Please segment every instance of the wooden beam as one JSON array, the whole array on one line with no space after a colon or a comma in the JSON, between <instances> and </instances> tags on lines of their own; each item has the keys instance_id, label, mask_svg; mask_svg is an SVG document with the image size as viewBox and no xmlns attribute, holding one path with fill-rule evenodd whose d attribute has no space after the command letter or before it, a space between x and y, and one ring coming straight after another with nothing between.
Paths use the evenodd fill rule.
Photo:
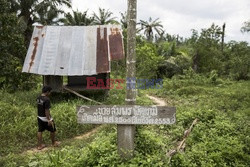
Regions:
<instances>
[{"instance_id":1,"label":"wooden beam","mask_svg":"<svg viewBox=\"0 0 250 167\"><path fill-rule=\"evenodd\" d=\"M104 104L91 99L80 94L75 91L68 88L64 86L63 85L63 89L64 89L70 92L71 93L72 93L78 96L79 97L80 97L86 100L94 102L101 105L102 104Z\"/></svg>"}]
</instances>

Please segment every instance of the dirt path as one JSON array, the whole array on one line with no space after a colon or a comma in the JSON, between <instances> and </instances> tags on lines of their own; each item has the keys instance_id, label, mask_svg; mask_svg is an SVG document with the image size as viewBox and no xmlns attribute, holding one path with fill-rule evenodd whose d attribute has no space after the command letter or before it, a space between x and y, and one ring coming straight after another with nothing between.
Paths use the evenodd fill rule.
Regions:
<instances>
[{"instance_id":1,"label":"dirt path","mask_svg":"<svg viewBox=\"0 0 250 167\"><path fill-rule=\"evenodd\" d=\"M76 140L82 139L86 139L93 135L94 134L101 129L104 125L101 125L97 127L91 130L91 131L79 136L74 137L74 139L78 139Z\"/></svg>"},{"instance_id":2,"label":"dirt path","mask_svg":"<svg viewBox=\"0 0 250 167\"><path fill-rule=\"evenodd\" d=\"M74 137L73 140L89 139L88 138L90 137L102 128L103 128L104 125L100 125L102 126L99 126L95 128L90 131L79 136ZM47 146L41 150L39 150L36 148L32 148L21 153L23 155L27 154L31 154L35 153L44 152L50 150L54 148L57 148L52 146L53 145L49 145ZM66 139L66 140L61 142L61 144L65 142L69 142L68 141L73 139ZM60 145L59 146L60 148Z\"/></svg>"},{"instance_id":3,"label":"dirt path","mask_svg":"<svg viewBox=\"0 0 250 167\"><path fill-rule=\"evenodd\" d=\"M73 140L75 140L87 139L101 129L104 125L100 125L102 126L99 126L95 128L90 131L79 136L74 137ZM26 150L22 153L20 153L24 155L27 154L31 154L35 153L44 152L52 149L55 148L50 145L41 150L39 150L36 148L32 148L28 150ZM145 95L150 99L153 100L156 105L161 106L167 106L168 104L163 99L153 96L149 95ZM70 140L71 140L73 139L67 139L66 141L62 141L62 142L66 142Z\"/></svg>"},{"instance_id":4,"label":"dirt path","mask_svg":"<svg viewBox=\"0 0 250 167\"><path fill-rule=\"evenodd\" d=\"M152 96L150 95L146 95L147 97L154 101L155 104L156 102L156 105L161 106L166 106L169 104L167 104L165 100L164 102L164 100L157 97Z\"/></svg>"}]
</instances>

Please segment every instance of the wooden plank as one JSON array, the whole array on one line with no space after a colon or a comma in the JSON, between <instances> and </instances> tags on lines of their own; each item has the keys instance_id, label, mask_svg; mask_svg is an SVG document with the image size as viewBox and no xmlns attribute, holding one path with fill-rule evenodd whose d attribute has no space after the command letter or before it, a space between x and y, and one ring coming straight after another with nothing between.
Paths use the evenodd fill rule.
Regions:
<instances>
[{"instance_id":1,"label":"wooden plank","mask_svg":"<svg viewBox=\"0 0 250 167\"><path fill-rule=\"evenodd\" d=\"M154 124L158 125L163 124L171 124L175 123L176 119L175 115L176 111L176 107L156 106L150 106L128 105L123 105L119 106L115 105L101 105L97 106L79 106L77 107L77 111L78 123L89 124L121 124L125 125L132 124L130 125L143 124Z\"/></svg>"},{"instance_id":2,"label":"wooden plank","mask_svg":"<svg viewBox=\"0 0 250 167\"><path fill-rule=\"evenodd\" d=\"M61 92L63 84L63 77L61 76L47 75L43 77L44 81L43 82L45 87L47 85L51 87L52 88L52 92Z\"/></svg>"},{"instance_id":3,"label":"wooden plank","mask_svg":"<svg viewBox=\"0 0 250 167\"><path fill-rule=\"evenodd\" d=\"M63 89L64 89L78 96L79 97L80 97L86 100L94 102L98 104L103 104L101 103L96 101L82 95L76 92L75 91L68 88L64 86Z\"/></svg>"}]
</instances>

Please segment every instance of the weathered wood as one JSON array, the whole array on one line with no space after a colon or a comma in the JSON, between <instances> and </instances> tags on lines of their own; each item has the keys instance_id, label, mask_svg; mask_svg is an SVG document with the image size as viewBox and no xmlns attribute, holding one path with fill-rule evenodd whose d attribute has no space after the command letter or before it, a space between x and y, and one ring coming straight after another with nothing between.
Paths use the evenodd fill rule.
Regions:
<instances>
[{"instance_id":1,"label":"weathered wood","mask_svg":"<svg viewBox=\"0 0 250 167\"><path fill-rule=\"evenodd\" d=\"M96 101L86 97L68 88L64 86L63 89L64 89L82 98L86 100L94 102L101 105L102 103Z\"/></svg>"},{"instance_id":2,"label":"weathered wood","mask_svg":"<svg viewBox=\"0 0 250 167\"><path fill-rule=\"evenodd\" d=\"M176 117L175 119L175 114L176 110L175 107L157 106L149 106L127 105L121 106L111 105L101 105L97 106L81 106L77 107L77 111L78 123L91 124L123 124L127 125L129 124L133 125L138 124L154 124L158 125L163 124L171 124L175 123Z\"/></svg>"},{"instance_id":3,"label":"weathered wood","mask_svg":"<svg viewBox=\"0 0 250 167\"><path fill-rule=\"evenodd\" d=\"M136 54L135 50L136 46L136 27L137 7L137 0L128 0L128 7L127 11L128 17L127 40L127 50L126 65L127 69L126 74L126 78L132 78L136 77L135 72L136 74ZM135 125L117 125L118 150L119 155L123 158L128 159L132 158L134 153L134 143L135 129ZM134 89L127 89L126 92L126 98L125 100L127 105L135 105L136 97L136 90Z\"/></svg>"},{"instance_id":4,"label":"weathered wood","mask_svg":"<svg viewBox=\"0 0 250 167\"><path fill-rule=\"evenodd\" d=\"M171 161L172 156L176 154L178 152L184 150L186 145L185 142L187 138L191 132L195 124L197 124L198 120L197 117L192 123L190 127L188 128L190 129L185 130L184 134L183 139L178 145L176 149L171 150L166 153L167 156L170 157L169 162Z\"/></svg>"},{"instance_id":5,"label":"weathered wood","mask_svg":"<svg viewBox=\"0 0 250 167\"><path fill-rule=\"evenodd\" d=\"M185 148L184 145L185 145L185 141L191 132L191 131L196 123L198 122L198 121L197 117L193 122L189 128L190 129L188 129L184 132L184 136L182 141L180 143L177 148L177 151L181 151L180 150Z\"/></svg>"},{"instance_id":6,"label":"weathered wood","mask_svg":"<svg viewBox=\"0 0 250 167\"><path fill-rule=\"evenodd\" d=\"M50 86L52 88L52 92L60 92L62 90L63 82L63 77L61 76L57 76L45 75L47 76L43 76L43 85L46 86Z\"/></svg>"}]
</instances>

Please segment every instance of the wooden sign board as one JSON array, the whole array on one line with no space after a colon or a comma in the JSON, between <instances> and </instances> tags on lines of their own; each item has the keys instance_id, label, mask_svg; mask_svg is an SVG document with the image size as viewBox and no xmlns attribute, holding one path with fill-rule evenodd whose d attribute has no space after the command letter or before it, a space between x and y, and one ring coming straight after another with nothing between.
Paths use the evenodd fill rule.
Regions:
<instances>
[{"instance_id":1,"label":"wooden sign board","mask_svg":"<svg viewBox=\"0 0 250 167\"><path fill-rule=\"evenodd\" d=\"M150 106L128 105L99 105L97 106L81 106L77 107L77 111L78 123L89 124L144 124L154 124L158 125L163 124L174 124L176 120L176 108L174 107L158 106Z\"/></svg>"}]
</instances>

